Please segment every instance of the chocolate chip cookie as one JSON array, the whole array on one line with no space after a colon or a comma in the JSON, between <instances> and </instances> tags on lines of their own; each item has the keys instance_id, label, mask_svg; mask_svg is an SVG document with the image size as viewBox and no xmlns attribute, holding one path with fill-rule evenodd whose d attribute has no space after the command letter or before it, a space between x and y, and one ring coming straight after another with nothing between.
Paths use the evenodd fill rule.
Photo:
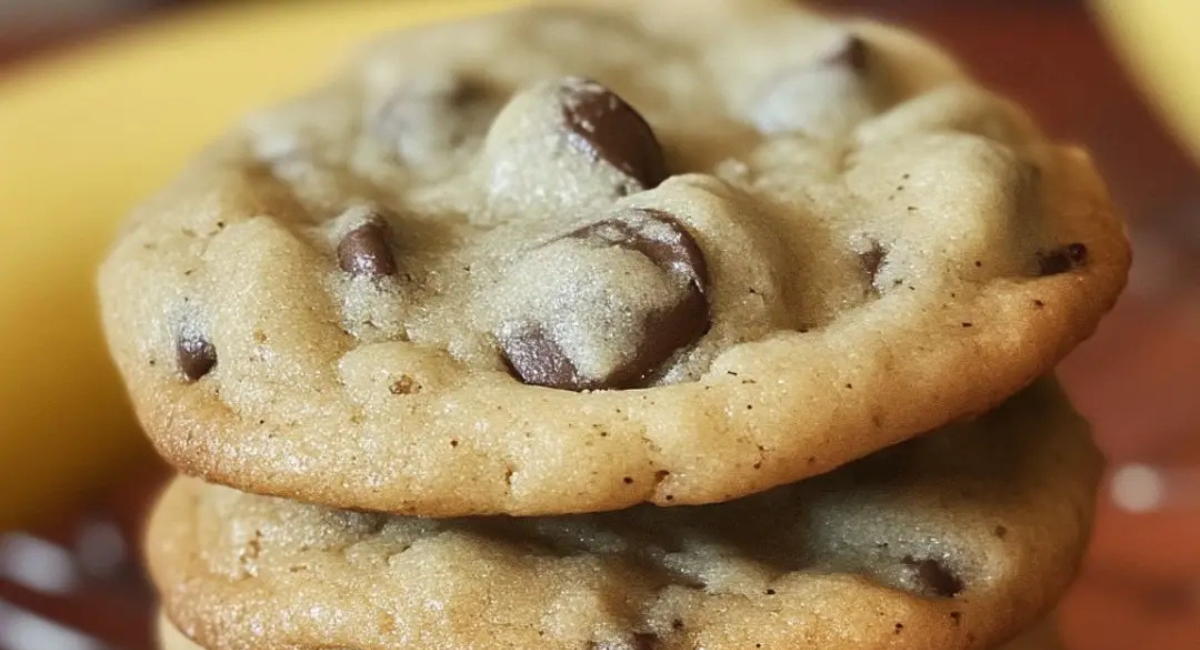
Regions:
<instances>
[{"instance_id":1,"label":"chocolate chip cookie","mask_svg":"<svg viewBox=\"0 0 1200 650\"><path fill-rule=\"evenodd\" d=\"M908 33L878 24L819 16L779 0L659 0L532 8L393 35L365 47L323 89L247 118L132 216L103 267L100 286L107 337L143 423L160 452L185 473L240 489L348 508L430 516L564 514L631 507L721 502L814 476L930 429L986 411L1045 373L1091 332L1122 288L1130 258L1122 227L1086 154L1048 141L1019 109L977 85L940 51Z\"/></svg>"},{"instance_id":2,"label":"chocolate chip cookie","mask_svg":"<svg viewBox=\"0 0 1200 650\"><path fill-rule=\"evenodd\" d=\"M766 649L958 649L995 647L1047 615L1073 576L1089 531L1100 462L1084 424L1053 385L1038 384L985 416L894 446L829 474L727 503L677 509L644 505L620 512L553 517L429 519L329 509L182 479L171 487L151 520L148 537L149 564L168 618L208 650L451 647L457 648Z\"/></svg>"},{"instance_id":3,"label":"chocolate chip cookie","mask_svg":"<svg viewBox=\"0 0 1200 650\"><path fill-rule=\"evenodd\" d=\"M1042 624L1023 633L1011 642L997 648L997 650L1062 650L1052 627L1046 624ZM164 617L159 621L159 644L160 650L206 650L189 639Z\"/></svg>"}]
</instances>

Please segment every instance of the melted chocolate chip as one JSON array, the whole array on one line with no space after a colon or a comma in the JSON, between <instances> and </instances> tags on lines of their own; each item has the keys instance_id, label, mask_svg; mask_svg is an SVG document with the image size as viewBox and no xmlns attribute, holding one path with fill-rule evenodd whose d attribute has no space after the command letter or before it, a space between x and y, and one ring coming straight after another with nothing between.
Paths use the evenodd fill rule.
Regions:
<instances>
[{"instance_id":1,"label":"melted chocolate chip","mask_svg":"<svg viewBox=\"0 0 1200 650\"><path fill-rule=\"evenodd\" d=\"M707 263L702 250L685 228L671 215L665 211L650 209L631 209L616 217L588 225L566 236L571 238L600 240L610 245L637 251L649 258L660 268L685 276L699 294L706 293L708 286L708 276ZM652 230L657 226L669 236L658 238Z\"/></svg>"},{"instance_id":2,"label":"melted chocolate chip","mask_svg":"<svg viewBox=\"0 0 1200 650\"><path fill-rule=\"evenodd\" d=\"M849 34L844 37L821 59L824 63L832 65L847 65L852 69L859 72L865 71L868 60L866 42L859 36L855 34Z\"/></svg>"},{"instance_id":3,"label":"melted chocolate chip","mask_svg":"<svg viewBox=\"0 0 1200 650\"><path fill-rule=\"evenodd\" d=\"M180 370L186 379L193 382L199 380L210 372L217 363L217 354L213 345L204 336L193 333L187 333L180 336L177 342L177 356Z\"/></svg>"},{"instance_id":4,"label":"melted chocolate chip","mask_svg":"<svg viewBox=\"0 0 1200 650\"><path fill-rule=\"evenodd\" d=\"M502 337L500 342L506 364L524 383L569 390L619 389L643 386L650 380L657 369L677 351L698 341L710 329L707 266L702 250L691 236L674 217L662 211L633 209L609 219L586 226L565 236L635 251L645 256L664 272L685 280L687 288L682 298L666 309L647 314L642 323L640 340L632 356L621 366L602 379L585 377L557 342L542 327L529 327L513 335Z\"/></svg>"},{"instance_id":5,"label":"melted chocolate chip","mask_svg":"<svg viewBox=\"0 0 1200 650\"><path fill-rule=\"evenodd\" d=\"M748 105L745 118L764 134L803 133L813 137L826 138L842 134L875 115L890 101L884 89L866 73L871 58L867 44L858 36L846 35L828 51L803 64L786 67L767 79L759 90L757 99Z\"/></svg>"},{"instance_id":6,"label":"melted chocolate chip","mask_svg":"<svg viewBox=\"0 0 1200 650\"><path fill-rule=\"evenodd\" d=\"M561 347L540 328L528 328L503 339L502 344L505 363L524 383L534 385L577 391L597 389L603 387L601 382L593 381L583 377Z\"/></svg>"},{"instance_id":7,"label":"melted chocolate chip","mask_svg":"<svg viewBox=\"0 0 1200 650\"><path fill-rule=\"evenodd\" d=\"M950 598L962 592L964 588L962 581L940 562L933 559L916 560L912 555L904 557L902 563L912 571L914 582L922 593L945 598Z\"/></svg>"},{"instance_id":8,"label":"melted chocolate chip","mask_svg":"<svg viewBox=\"0 0 1200 650\"><path fill-rule=\"evenodd\" d=\"M338 244L337 253L340 268L349 274L379 277L393 275L398 271L390 242L390 230L385 221L380 218L373 218L346 234Z\"/></svg>"},{"instance_id":9,"label":"melted chocolate chip","mask_svg":"<svg viewBox=\"0 0 1200 650\"><path fill-rule=\"evenodd\" d=\"M1087 263L1088 250L1085 244L1076 242L1045 253L1038 254L1039 275L1047 276L1065 273L1082 266Z\"/></svg>"},{"instance_id":10,"label":"melted chocolate chip","mask_svg":"<svg viewBox=\"0 0 1200 650\"><path fill-rule=\"evenodd\" d=\"M602 160L634 179L643 187L649 189L657 186L668 177L662 149L651 127L637 111L612 91L593 81L572 78L564 81L560 89L564 119L570 132L569 142L574 147L598 161Z\"/></svg>"}]
</instances>

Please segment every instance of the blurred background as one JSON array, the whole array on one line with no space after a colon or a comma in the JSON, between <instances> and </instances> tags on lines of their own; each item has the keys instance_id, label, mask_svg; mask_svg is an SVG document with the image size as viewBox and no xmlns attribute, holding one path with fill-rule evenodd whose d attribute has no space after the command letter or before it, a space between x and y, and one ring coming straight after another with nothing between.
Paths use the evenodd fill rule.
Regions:
<instances>
[{"instance_id":1,"label":"blurred background","mask_svg":"<svg viewBox=\"0 0 1200 650\"><path fill-rule=\"evenodd\" d=\"M0 607L0 650L149 648L150 597L135 559L140 517L167 472L141 442L100 344L89 276L123 210L173 173L185 157L245 109L299 88L319 74L318 64L367 31L386 26L375 17L453 13L453 0L294 0L290 2L204 2L200 0L0 0L0 342ZM1090 147L1131 227L1136 257L1129 290L1099 333L1064 364L1060 374L1110 460L1095 541L1078 585L1059 614L1068 650L1200 650L1200 189L1200 40L1187 31L1200 23L1200 0L829 0L815 4L892 19L927 33L956 52L983 81L1024 103L1051 134ZM477 0L472 7L504 4Z\"/></svg>"}]
</instances>

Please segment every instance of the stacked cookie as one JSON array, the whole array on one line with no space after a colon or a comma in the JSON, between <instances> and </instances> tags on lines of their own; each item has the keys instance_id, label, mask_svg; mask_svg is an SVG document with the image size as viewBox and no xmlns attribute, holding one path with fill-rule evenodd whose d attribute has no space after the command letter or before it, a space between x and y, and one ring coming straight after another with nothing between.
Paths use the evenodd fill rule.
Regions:
<instances>
[{"instance_id":1,"label":"stacked cookie","mask_svg":"<svg viewBox=\"0 0 1200 650\"><path fill-rule=\"evenodd\" d=\"M252 117L200 156L178 180L134 214L101 271L101 292L108 339L147 432L162 455L184 474L165 492L148 528L149 565L163 600L163 647L217 650L353 648L771 649L824 648L995 649L1043 620L1071 581L1088 535L1099 462L1085 426L1049 377L1057 361L1091 333L1122 287L1130 258L1121 226L1086 155L1049 142L1020 110L978 86L945 55L915 36L875 23L818 16L781 0L660 0L543 6L400 34L368 45L322 89Z\"/></svg>"}]
</instances>

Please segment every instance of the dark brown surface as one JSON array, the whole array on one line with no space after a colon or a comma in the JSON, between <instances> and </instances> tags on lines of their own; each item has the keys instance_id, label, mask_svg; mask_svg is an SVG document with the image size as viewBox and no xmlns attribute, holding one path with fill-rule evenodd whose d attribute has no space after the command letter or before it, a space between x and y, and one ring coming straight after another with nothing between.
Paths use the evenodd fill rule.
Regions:
<instances>
[{"instance_id":1,"label":"dark brown surface","mask_svg":"<svg viewBox=\"0 0 1200 650\"><path fill-rule=\"evenodd\" d=\"M1200 399L1194 398L1200 375L1200 175L1141 100L1079 2L1072 0L846 0L824 4L859 9L910 25L933 36L965 59L979 77L1027 105L1050 133L1088 146L1111 185L1115 199L1130 218L1135 246L1135 267L1129 292L1095 338L1066 362L1061 373L1080 409L1094 421L1098 438L1114 465L1137 462L1200 470ZM1061 614L1070 650L1195 650L1200 647L1200 494L1168 498L1166 511L1150 514L1121 513L1103 494L1096 539L1083 577ZM0 599L23 603L135 649L147 647L146 593L126 571L85 584L91 596L51 603L0 578ZM132 532L159 470L148 470L148 477L133 481L103 505L120 513L125 529ZM80 517L64 515L64 522L41 532L44 537L69 544ZM19 50L29 56L29 45L0 42L0 59ZM119 585L127 596L95 596L97 587Z\"/></svg>"}]
</instances>

